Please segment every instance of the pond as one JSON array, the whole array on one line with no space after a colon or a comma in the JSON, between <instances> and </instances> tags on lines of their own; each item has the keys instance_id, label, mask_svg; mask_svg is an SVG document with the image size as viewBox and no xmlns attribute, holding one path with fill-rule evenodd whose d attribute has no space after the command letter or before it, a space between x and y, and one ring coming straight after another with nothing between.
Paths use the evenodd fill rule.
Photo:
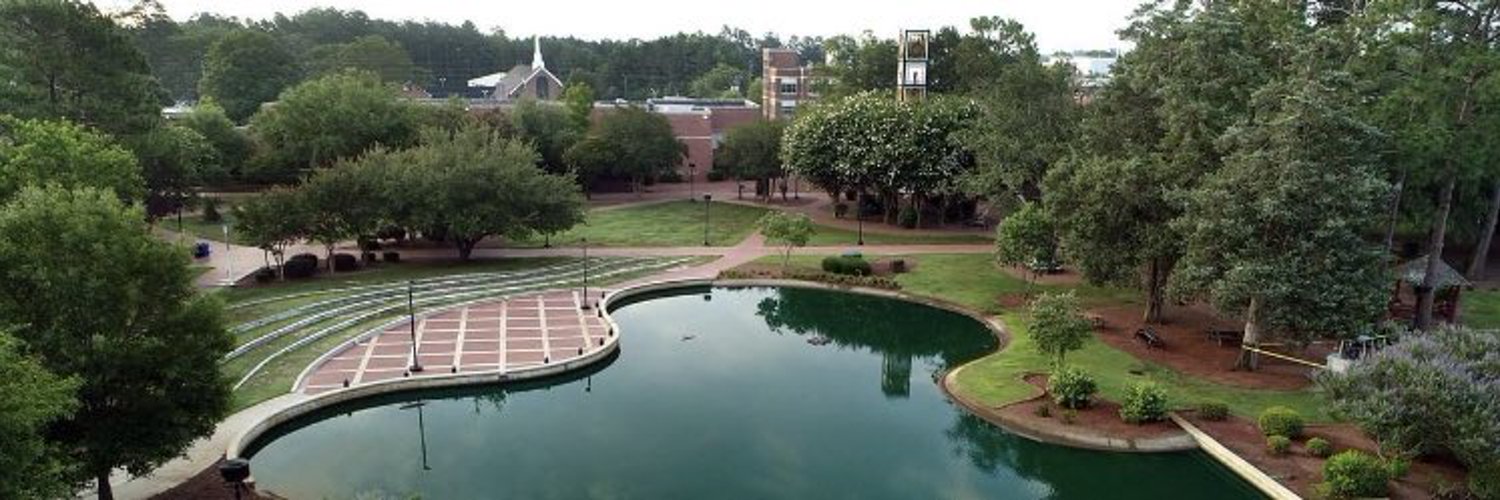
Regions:
<instances>
[{"instance_id":1,"label":"pond","mask_svg":"<svg viewBox=\"0 0 1500 500\"><path fill-rule=\"evenodd\" d=\"M1055 498L1059 499L1262 498L1254 489L1203 453L1135 454L1088 451L1037 443L997 428L946 400L934 379L944 371L992 351L997 342L986 328L966 315L893 299L813 289L697 287L647 294L617 304L612 312L622 332L620 352L609 361L564 377L509 385L399 394L328 408L272 430L249 451L258 488L291 498L854 498Z\"/></svg>"}]
</instances>

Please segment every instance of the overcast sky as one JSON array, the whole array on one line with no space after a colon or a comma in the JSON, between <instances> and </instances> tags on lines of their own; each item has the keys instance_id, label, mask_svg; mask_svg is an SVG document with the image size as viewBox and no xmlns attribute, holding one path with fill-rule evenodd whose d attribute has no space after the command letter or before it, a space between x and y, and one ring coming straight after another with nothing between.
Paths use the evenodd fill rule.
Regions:
<instances>
[{"instance_id":1,"label":"overcast sky","mask_svg":"<svg viewBox=\"0 0 1500 500\"><path fill-rule=\"evenodd\" d=\"M951 25L967 29L967 19L981 15L996 15L1017 19L1035 34L1043 51L1116 48L1122 45L1115 33L1141 0L810 0L775 2L692 0L505 0L493 1L425 0L161 0L173 18L186 19L199 11L260 20L278 12L295 13L315 6L362 10L374 18L398 20L430 20L454 23L471 20L485 32L497 27L514 36L572 36L589 39L653 38L682 31L717 33L722 25L737 26L757 35L769 31L783 36L853 34L869 29L884 37L891 37L902 28L935 28ZM119 9L134 3L130 0L97 0L104 10Z\"/></svg>"}]
</instances>

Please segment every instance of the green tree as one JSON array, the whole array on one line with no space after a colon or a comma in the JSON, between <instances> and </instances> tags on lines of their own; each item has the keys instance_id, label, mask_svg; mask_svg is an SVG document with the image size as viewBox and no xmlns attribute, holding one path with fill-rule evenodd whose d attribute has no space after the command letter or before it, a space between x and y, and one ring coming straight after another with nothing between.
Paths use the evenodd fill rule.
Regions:
<instances>
[{"instance_id":1,"label":"green tree","mask_svg":"<svg viewBox=\"0 0 1500 500\"><path fill-rule=\"evenodd\" d=\"M203 180L210 184L224 181L239 175L252 154L253 144L245 133L235 128L221 107L209 100L198 103L190 113L177 121L177 124L200 134L214 148L221 170L213 172L204 172Z\"/></svg>"},{"instance_id":2,"label":"green tree","mask_svg":"<svg viewBox=\"0 0 1500 500\"><path fill-rule=\"evenodd\" d=\"M715 168L735 179L756 179L758 186L757 192L762 193L769 200L773 191L771 184L776 179L786 177L781 162L781 142L785 124L779 121L757 120L730 128L725 135L720 151L715 155Z\"/></svg>"},{"instance_id":3,"label":"green tree","mask_svg":"<svg viewBox=\"0 0 1500 500\"><path fill-rule=\"evenodd\" d=\"M52 373L80 380L78 411L48 428L48 439L65 451L76 466L74 481L96 480L100 499L112 498L108 476L116 468L141 476L180 454L194 440L210 432L227 411L230 390L217 361L233 346L217 299L196 292L186 251L150 235L140 209L127 207L112 192L91 188L72 190L51 187L25 189L0 211L0 272L0 316L16 323L14 334L25 343L27 351ZM80 273L80 262L109 264L92 266Z\"/></svg>"},{"instance_id":4,"label":"green tree","mask_svg":"<svg viewBox=\"0 0 1500 500\"><path fill-rule=\"evenodd\" d=\"M259 31L245 29L230 33L215 41L204 57L201 80L198 85L199 95L212 99L224 108L229 118L237 122L242 122L255 114L262 104L276 99L283 90L297 81L300 71L295 57L270 35Z\"/></svg>"},{"instance_id":5,"label":"green tree","mask_svg":"<svg viewBox=\"0 0 1500 500\"><path fill-rule=\"evenodd\" d=\"M144 133L127 138L125 142L135 153L143 173L146 187L145 208L149 217L156 218L179 211L195 196L194 186L201 185L203 178L218 177L221 168L217 151L202 135L189 128L174 126L163 126Z\"/></svg>"},{"instance_id":6,"label":"green tree","mask_svg":"<svg viewBox=\"0 0 1500 500\"><path fill-rule=\"evenodd\" d=\"M689 95L694 97L707 98L742 98L748 90L745 86L748 80L743 69L723 63L719 63L693 80L689 86Z\"/></svg>"},{"instance_id":7,"label":"green tree","mask_svg":"<svg viewBox=\"0 0 1500 500\"><path fill-rule=\"evenodd\" d=\"M340 161L331 168L319 170L309 177L298 190L297 201L303 236L324 245L328 270L333 271L333 252L336 245L343 241L371 236L389 219L388 205L401 187L390 185L393 181L391 162L400 161L382 149L376 149L359 158Z\"/></svg>"},{"instance_id":8,"label":"green tree","mask_svg":"<svg viewBox=\"0 0 1500 500\"><path fill-rule=\"evenodd\" d=\"M1224 139L1229 155L1222 170L1213 174L1188 195L1186 213L1176 223L1184 236L1186 253L1173 280L1180 293L1208 297L1223 312L1240 315L1245 320L1244 345L1253 347L1273 335L1301 342L1316 338L1354 336L1382 314L1388 281L1381 249L1364 238L1375 228L1389 185L1379 177L1376 154L1380 134L1354 117L1335 92L1346 83L1340 80L1324 81L1304 77L1268 87L1256 94L1254 119L1228 133ZM1247 350L1238 364L1254 370L1256 358Z\"/></svg>"},{"instance_id":9,"label":"green tree","mask_svg":"<svg viewBox=\"0 0 1500 500\"><path fill-rule=\"evenodd\" d=\"M307 65L310 75L325 75L351 70L363 71L377 74L382 81L389 83L400 83L412 81L416 78L417 69L404 49L398 44L378 35L367 35L356 38L348 43L321 45L309 52Z\"/></svg>"},{"instance_id":10,"label":"green tree","mask_svg":"<svg viewBox=\"0 0 1500 500\"><path fill-rule=\"evenodd\" d=\"M996 246L996 257L999 262L1006 265L1027 267L1028 286L1041 266L1055 262L1057 240L1054 222L1043 207L1037 203L1023 203L1020 208L1003 219L997 229Z\"/></svg>"},{"instance_id":11,"label":"green tree","mask_svg":"<svg viewBox=\"0 0 1500 500\"><path fill-rule=\"evenodd\" d=\"M1071 291L1066 293L1043 293L1031 302L1027 333L1038 352L1051 358L1055 367L1063 367L1066 353L1082 348L1092 330L1090 323L1083 315L1077 297Z\"/></svg>"},{"instance_id":12,"label":"green tree","mask_svg":"<svg viewBox=\"0 0 1500 500\"><path fill-rule=\"evenodd\" d=\"M0 332L0 411L0 459L0 498L64 498L71 493L71 484L61 450L45 439L45 432L48 425L71 414L78 406L74 394L79 382L75 379L59 377L49 372L38 362L23 353L23 346L8 333Z\"/></svg>"},{"instance_id":13,"label":"green tree","mask_svg":"<svg viewBox=\"0 0 1500 500\"><path fill-rule=\"evenodd\" d=\"M584 148L573 158L591 164L608 159L610 173L630 179L634 191L640 196L645 181L665 172L679 164L686 153L686 146L676 140L667 117L633 106L613 110L604 116L597 125L576 147Z\"/></svg>"},{"instance_id":14,"label":"green tree","mask_svg":"<svg viewBox=\"0 0 1500 500\"><path fill-rule=\"evenodd\" d=\"M0 113L37 118L65 118L115 134L139 132L150 128L160 121L160 108L168 102L165 93L152 76L145 59L128 34L91 4L72 0L6 0L0 3L0 79L7 83L0 85Z\"/></svg>"},{"instance_id":15,"label":"green tree","mask_svg":"<svg viewBox=\"0 0 1500 500\"><path fill-rule=\"evenodd\" d=\"M266 266L275 268L279 273L284 262L286 248L302 238L308 224L305 211L296 191L285 188L272 188L235 206L233 210L237 231L252 245L263 250Z\"/></svg>"},{"instance_id":16,"label":"green tree","mask_svg":"<svg viewBox=\"0 0 1500 500\"><path fill-rule=\"evenodd\" d=\"M516 105L509 115L518 138L531 144L541 156L539 166L552 173L563 173L567 171L564 154L578 139L580 130L576 128L576 118L573 114L572 103L567 103L568 108L539 103L531 99L524 99Z\"/></svg>"},{"instance_id":17,"label":"green tree","mask_svg":"<svg viewBox=\"0 0 1500 500\"><path fill-rule=\"evenodd\" d=\"M144 195L141 169L131 152L115 144L109 137L65 121L21 120L0 114L0 203L10 199L24 187L32 185L55 185L67 188L80 187L97 187L111 190L123 199L139 201Z\"/></svg>"},{"instance_id":18,"label":"green tree","mask_svg":"<svg viewBox=\"0 0 1500 500\"><path fill-rule=\"evenodd\" d=\"M567 110L569 120L576 134L580 136L586 133L589 127L594 103L596 97L593 87L586 82L578 81L568 85L564 91L562 99Z\"/></svg>"},{"instance_id":19,"label":"green tree","mask_svg":"<svg viewBox=\"0 0 1500 500\"><path fill-rule=\"evenodd\" d=\"M871 32L866 31L859 37L843 35L830 38L825 41L825 49L830 58L827 70L831 78L819 80L817 91L828 96L845 96L873 90L893 91L898 52L898 47L894 40L878 38Z\"/></svg>"},{"instance_id":20,"label":"green tree","mask_svg":"<svg viewBox=\"0 0 1500 500\"><path fill-rule=\"evenodd\" d=\"M384 84L372 73L346 72L322 77L302 83L285 91L277 105L257 114L251 121L251 132L269 149L267 163L259 174L270 179L285 178L303 168L328 166L340 158L354 157L377 145L400 149L414 144L418 138L418 115L413 104L398 97L394 88Z\"/></svg>"},{"instance_id":21,"label":"green tree","mask_svg":"<svg viewBox=\"0 0 1500 500\"><path fill-rule=\"evenodd\" d=\"M1077 136L1078 106L1074 98L1069 69L1063 66L1043 66L1034 58L1008 64L1001 73L974 93L980 98L980 114L971 127L959 134L965 146L975 154L977 167L971 180L971 191L998 200L1039 201L1042 196L1042 182L1050 168L1067 154Z\"/></svg>"},{"instance_id":22,"label":"green tree","mask_svg":"<svg viewBox=\"0 0 1500 500\"><path fill-rule=\"evenodd\" d=\"M789 267L789 261L792 251L797 247L806 246L809 241L816 231L809 217L804 214L773 211L761 217L757 223L760 232L768 241L779 243L783 248L783 259L782 272L786 273Z\"/></svg>"}]
</instances>

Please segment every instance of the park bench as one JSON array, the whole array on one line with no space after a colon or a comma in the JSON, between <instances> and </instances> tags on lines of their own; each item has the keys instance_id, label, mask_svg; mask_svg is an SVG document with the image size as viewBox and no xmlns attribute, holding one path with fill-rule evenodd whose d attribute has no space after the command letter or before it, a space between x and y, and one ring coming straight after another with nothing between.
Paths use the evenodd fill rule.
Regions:
<instances>
[{"instance_id":1,"label":"park bench","mask_svg":"<svg viewBox=\"0 0 1500 500\"><path fill-rule=\"evenodd\" d=\"M1243 337L1243 332L1236 330L1207 329L1204 334L1211 340L1215 341L1219 346L1223 346L1226 342L1230 342L1232 346L1237 347L1240 345L1240 341Z\"/></svg>"},{"instance_id":2,"label":"park bench","mask_svg":"<svg viewBox=\"0 0 1500 500\"><path fill-rule=\"evenodd\" d=\"M1134 337L1146 344L1148 348L1165 348L1165 341L1152 329L1149 327L1144 327L1135 332Z\"/></svg>"}]
</instances>

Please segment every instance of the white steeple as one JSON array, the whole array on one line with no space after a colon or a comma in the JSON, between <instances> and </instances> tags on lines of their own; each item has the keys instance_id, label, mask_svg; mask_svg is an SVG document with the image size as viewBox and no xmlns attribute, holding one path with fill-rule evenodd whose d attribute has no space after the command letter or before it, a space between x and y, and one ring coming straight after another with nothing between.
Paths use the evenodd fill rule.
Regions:
<instances>
[{"instance_id":1,"label":"white steeple","mask_svg":"<svg viewBox=\"0 0 1500 500\"><path fill-rule=\"evenodd\" d=\"M537 34L534 39L534 52L532 64L532 68L535 70L544 69L545 65L540 47L540 38Z\"/></svg>"}]
</instances>

